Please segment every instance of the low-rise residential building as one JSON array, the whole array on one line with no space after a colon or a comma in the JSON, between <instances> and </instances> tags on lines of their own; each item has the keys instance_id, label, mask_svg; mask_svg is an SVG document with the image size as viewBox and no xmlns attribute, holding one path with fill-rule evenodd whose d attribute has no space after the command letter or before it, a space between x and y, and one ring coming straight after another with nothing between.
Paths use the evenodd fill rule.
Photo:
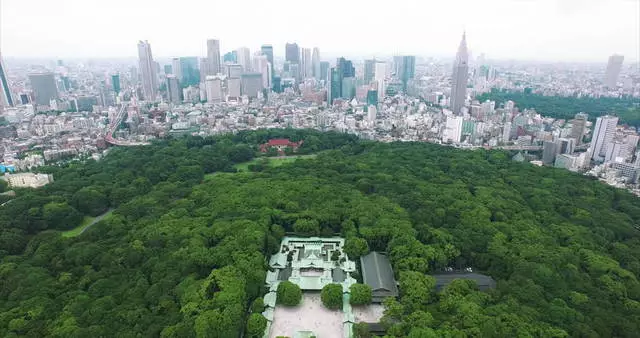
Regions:
<instances>
[{"instance_id":1,"label":"low-rise residential building","mask_svg":"<svg viewBox=\"0 0 640 338\"><path fill-rule=\"evenodd\" d=\"M3 177L8 183L10 187L15 188L38 188L43 186L53 181L53 176L49 174L22 173L13 174L6 173Z\"/></svg>"}]
</instances>

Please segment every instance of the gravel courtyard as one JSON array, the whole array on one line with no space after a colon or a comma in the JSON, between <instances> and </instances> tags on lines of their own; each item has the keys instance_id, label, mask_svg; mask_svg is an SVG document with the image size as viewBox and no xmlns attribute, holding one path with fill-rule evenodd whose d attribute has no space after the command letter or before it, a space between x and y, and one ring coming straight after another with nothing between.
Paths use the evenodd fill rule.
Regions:
<instances>
[{"instance_id":1,"label":"gravel courtyard","mask_svg":"<svg viewBox=\"0 0 640 338\"><path fill-rule=\"evenodd\" d=\"M322 304L319 293L303 294L303 298L299 306L292 308L280 306L276 306L274 314L274 320L271 327L270 338L274 338L278 336L283 336L294 337L295 332L300 331L312 331L316 334L318 338L330 338L343 337L343 315L342 311L331 311L325 308Z\"/></svg>"},{"instance_id":2,"label":"gravel courtyard","mask_svg":"<svg viewBox=\"0 0 640 338\"><path fill-rule=\"evenodd\" d=\"M356 322L360 322L375 323L379 322L382 317L384 313L384 307L380 304L371 304L364 306L354 306L352 309Z\"/></svg>"}]
</instances>

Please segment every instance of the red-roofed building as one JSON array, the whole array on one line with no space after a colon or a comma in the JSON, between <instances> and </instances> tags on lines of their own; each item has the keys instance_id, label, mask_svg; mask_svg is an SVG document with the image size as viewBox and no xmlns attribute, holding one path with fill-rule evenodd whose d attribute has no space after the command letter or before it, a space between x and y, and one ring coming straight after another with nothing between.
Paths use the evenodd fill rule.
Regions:
<instances>
[{"instance_id":1,"label":"red-roofed building","mask_svg":"<svg viewBox=\"0 0 640 338\"><path fill-rule=\"evenodd\" d=\"M284 154L284 152L287 148L291 148L295 152L303 143L302 139L298 142L292 142L288 139L270 139L267 143L260 145L260 151L264 153L268 152L270 149L275 148L280 154Z\"/></svg>"}]
</instances>

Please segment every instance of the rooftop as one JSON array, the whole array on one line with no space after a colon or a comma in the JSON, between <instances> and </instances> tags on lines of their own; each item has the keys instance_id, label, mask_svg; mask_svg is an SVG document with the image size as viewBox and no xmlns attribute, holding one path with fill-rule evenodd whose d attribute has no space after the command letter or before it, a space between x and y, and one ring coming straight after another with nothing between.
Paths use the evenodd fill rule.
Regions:
<instances>
[{"instance_id":1,"label":"rooftop","mask_svg":"<svg viewBox=\"0 0 640 338\"><path fill-rule=\"evenodd\" d=\"M483 291L490 289L496 288L496 281L489 276L481 274L476 273L462 272L446 272L444 273L432 275L436 280L436 288L439 292L443 288L450 284L453 280L458 279L467 279L474 280L478 286L479 289Z\"/></svg>"},{"instance_id":2,"label":"rooftop","mask_svg":"<svg viewBox=\"0 0 640 338\"><path fill-rule=\"evenodd\" d=\"M361 258L361 266L363 279L364 283L372 287L373 295L373 302L382 302L383 299L387 297L398 297L398 290L393 271L387 256L377 252L371 252Z\"/></svg>"}]
</instances>

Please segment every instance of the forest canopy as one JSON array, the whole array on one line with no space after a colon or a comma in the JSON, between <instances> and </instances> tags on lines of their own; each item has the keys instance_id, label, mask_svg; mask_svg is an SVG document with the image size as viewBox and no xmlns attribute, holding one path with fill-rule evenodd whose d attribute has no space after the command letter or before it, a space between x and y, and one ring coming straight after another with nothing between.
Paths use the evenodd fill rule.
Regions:
<instances>
[{"instance_id":1,"label":"forest canopy","mask_svg":"<svg viewBox=\"0 0 640 338\"><path fill-rule=\"evenodd\" d=\"M640 201L632 194L565 170L538 167L511 161L505 152L481 149L468 151L422 143L382 143L363 141L350 135L302 130L261 130L206 138L194 137L159 141L148 147L114 148L103 160L41 169L55 175L55 182L39 190L23 190L0 211L0 337L36 336L67 337L238 337L243 332L256 336L265 324L257 314L262 308L268 256L277 251L284 233L302 232L327 236L338 234L348 239L345 250L357 257L373 250L387 252L399 282L400 297L386 300L383 323L389 337L568 337L634 337L640 328L640 244L636 228L640 222ZM262 166L239 173L234 166L256 158L260 144L279 137L305 141L298 154L318 154L278 166ZM472 281L458 280L438 292L432 275L448 267L471 267L497 280L496 289L482 293ZM60 232L78 225L84 216L94 216L112 208L113 212L77 237L63 237Z\"/></svg>"},{"instance_id":2,"label":"forest canopy","mask_svg":"<svg viewBox=\"0 0 640 338\"><path fill-rule=\"evenodd\" d=\"M618 116L621 124L626 124L640 128L640 99L632 97L600 97L596 98L592 97L560 96L546 95L531 93L527 91L523 92L492 89L491 92L482 94L476 98L482 102L488 100L496 101L497 106L510 100L515 102L516 106L521 110L528 109L534 109L544 116L560 119L570 120L574 118L575 114L583 112L588 113L591 121L600 116L613 114Z\"/></svg>"}]
</instances>

